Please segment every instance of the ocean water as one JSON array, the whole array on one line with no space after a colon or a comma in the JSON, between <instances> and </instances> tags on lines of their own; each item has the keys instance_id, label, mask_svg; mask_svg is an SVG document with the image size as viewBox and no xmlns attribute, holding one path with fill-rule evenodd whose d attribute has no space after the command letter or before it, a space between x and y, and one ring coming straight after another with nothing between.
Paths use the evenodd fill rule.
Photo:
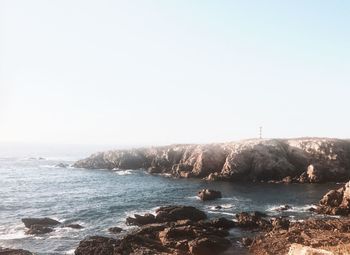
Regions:
<instances>
[{"instance_id":1,"label":"ocean water","mask_svg":"<svg viewBox=\"0 0 350 255\"><path fill-rule=\"evenodd\" d=\"M232 219L236 213L243 211L261 211L273 215L280 215L274 210L283 204L290 204L293 208L283 213L294 219L300 219L311 216L307 209L318 201L326 191L337 186L336 184L293 184L289 185L277 184L258 184L215 182L207 182L195 179L173 179L165 176L151 175L141 170L132 170L116 171L77 169L70 167L65 168L57 167L58 163L73 164L74 158L51 157L43 159L20 157L1 157L0 162L0 247L19 248L26 249L39 254L73 254L80 240L89 235L100 235L111 236L108 232L109 227L119 226L127 230L132 227L125 225L125 218L136 213L152 212L159 206L174 204L192 205L205 211L209 217L217 217L224 216ZM40 236L24 235L25 229L21 219L25 217L50 217L65 223L77 223L82 225L85 229L78 230L67 228L57 228L54 232ZM204 188L210 188L220 190L224 198L208 202L202 202L196 198L197 191ZM231 237L234 241L241 234L239 230L233 230ZM215 205L222 205L222 210L216 210Z\"/></svg>"}]
</instances>

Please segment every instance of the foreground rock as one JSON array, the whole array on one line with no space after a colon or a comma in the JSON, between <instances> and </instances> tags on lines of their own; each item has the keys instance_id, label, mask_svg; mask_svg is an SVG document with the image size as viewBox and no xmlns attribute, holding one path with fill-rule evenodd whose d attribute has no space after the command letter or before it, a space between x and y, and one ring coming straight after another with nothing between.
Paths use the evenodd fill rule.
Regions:
<instances>
[{"instance_id":1,"label":"foreground rock","mask_svg":"<svg viewBox=\"0 0 350 255\"><path fill-rule=\"evenodd\" d=\"M315 211L322 214L339 215L349 215L350 211L350 182L347 182L344 186L338 189L329 191L320 201L319 205L316 209Z\"/></svg>"},{"instance_id":2,"label":"foreground rock","mask_svg":"<svg viewBox=\"0 0 350 255\"><path fill-rule=\"evenodd\" d=\"M181 177L185 178L192 177L204 178L208 180L249 181L269 181L287 183L315 183L332 181L337 182L347 181L350 177L350 140L319 138L302 138L296 139L248 140L230 143L201 145L175 145L127 150L117 150L93 154L89 158L75 162L74 167L97 169L138 169L143 168L152 173L167 173L175 177Z\"/></svg>"},{"instance_id":3,"label":"foreground rock","mask_svg":"<svg viewBox=\"0 0 350 255\"><path fill-rule=\"evenodd\" d=\"M36 224L30 226L30 227L25 233L29 235L40 235L52 232L55 230L49 227L46 227L42 225L34 225Z\"/></svg>"},{"instance_id":4,"label":"foreground rock","mask_svg":"<svg viewBox=\"0 0 350 255\"><path fill-rule=\"evenodd\" d=\"M30 252L25 250L20 249L16 249L2 248L0 246L0 255L32 255L34 254Z\"/></svg>"},{"instance_id":5,"label":"foreground rock","mask_svg":"<svg viewBox=\"0 0 350 255\"><path fill-rule=\"evenodd\" d=\"M295 250L293 244L298 244L309 247L308 249L298 246L301 250L305 250L315 252L311 248L331 252L330 254L349 254L350 248L350 219L332 219L322 220L310 219L302 222L291 222L282 228L274 228L263 233L255 238L250 247L250 251L252 254L259 255L267 254L282 255L288 254L291 247ZM294 253L289 254L327 254L329 253Z\"/></svg>"},{"instance_id":6,"label":"foreground rock","mask_svg":"<svg viewBox=\"0 0 350 255\"><path fill-rule=\"evenodd\" d=\"M217 199L222 197L222 195L220 191L217 191L208 189L204 189L200 191L199 191L197 195L202 201L213 200Z\"/></svg>"},{"instance_id":7,"label":"foreground rock","mask_svg":"<svg viewBox=\"0 0 350 255\"><path fill-rule=\"evenodd\" d=\"M78 247L75 252L76 255L93 255L98 254L111 255L146 254L181 254L206 255L219 254L227 249L231 246L231 242L226 238L230 233L226 230L235 225L235 222L222 218L209 221L204 221L207 217L205 213L193 207L187 206L169 206L159 208L153 217L146 215L144 219L137 218L137 225L141 226L139 229L118 240L111 238L96 236L90 237L80 242ZM142 224L146 218L154 222L143 225Z\"/></svg>"}]
</instances>

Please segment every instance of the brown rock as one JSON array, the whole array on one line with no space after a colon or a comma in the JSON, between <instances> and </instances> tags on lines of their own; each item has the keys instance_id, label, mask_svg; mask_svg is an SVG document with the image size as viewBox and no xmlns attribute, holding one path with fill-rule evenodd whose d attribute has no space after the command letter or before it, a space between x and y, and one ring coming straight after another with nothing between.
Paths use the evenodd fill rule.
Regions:
<instances>
[{"instance_id":1,"label":"brown rock","mask_svg":"<svg viewBox=\"0 0 350 255\"><path fill-rule=\"evenodd\" d=\"M231 245L230 241L224 238L215 236L207 236L209 237L198 238L188 243L190 254L197 255L209 255L218 254L228 249Z\"/></svg>"},{"instance_id":2,"label":"brown rock","mask_svg":"<svg viewBox=\"0 0 350 255\"><path fill-rule=\"evenodd\" d=\"M204 189L200 191L199 191L197 195L202 201L213 200L218 199L216 198L221 198L222 196L221 192L219 191L212 190L208 189Z\"/></svg>"},{"instance_id":3,"label":"brown rock","mask_svg":"<svg viewBox=\"0 0 350 255\"><path fill-rule=\"evenodd\" d=\"M0 255L32 255L34 254L30 252L22 249L17 249L1 248L0 246Z\"/></svg>"},{"instance_id":4,"label":"brown rock","mask_svg":"<svg viewBox=\"0 0 350 255\"><path fill-rule=\"evenodd\" d=\"M190 206L167 206L165 207L160 207L160 208L156 210L156 221L159 222L174 222L180 220L187 220L196 221L203 220L207 218L206 214L202 211L201 211L194 207Z\"/></svg>"},{"instance_id":5,"label":"brown rock","mask_svg":"<svg viewBox=\"0 0 350 255\"><path fill-rule=\"evenodd\" d=\"M140 226L148 224L156 223L156 219L154 215L149 213L146 213L146 214L142 216L137 214L134 215L134 217L127 217L126 222L129 225L133 225Z\"/></svg>"},{"instance_id":6,"label":"brown rock","mask_svg":"<svg viewBox=\"0 0 350 255\"><path fill-rule=\"evenodd\" d=\"M51 228L40 225L31 225L30 227L25 233L29 235L40 235L52 232L55 231Z\"/></svg>"}]
</instances>

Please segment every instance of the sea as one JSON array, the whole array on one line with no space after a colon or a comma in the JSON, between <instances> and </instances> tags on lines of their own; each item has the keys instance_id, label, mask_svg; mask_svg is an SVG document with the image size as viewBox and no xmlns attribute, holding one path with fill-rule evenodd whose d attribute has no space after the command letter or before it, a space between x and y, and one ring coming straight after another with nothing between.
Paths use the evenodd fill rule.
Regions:
<instances>
[{"instance_id":1,"label":"sea","mask_svg":"<svg viewBox=\"0 0 350 255\"><path fill-rule=\"evenodd\" d=\"M77 160L88 156L94 149L80 151L75 147L70 151L69 146L63 151L53 149L37 151L23 150L16 154L16 150L7 150L1 147L0 156L0 247L25 249L38 254L73 254L80 241L89 236L95 235L110 236L118 238L134 228L125 224L126 217L155 211L158 207L168 205L191 205L205 211L210 218L223 217L234 219L236 213L247 211L261 211L273 216L285 216L293 220L302 220L311 216L316 217L308 209L316 204L327 190L340 186L340 184L288 184L209 182L198 179L175 179L165 175L151 175L142 169L136 170L108 170L98 169L94 170L73 168L72 164ZM21 220L27 217L49 217L57 220L65 224L74 223L82 225L84 229L74 229L63 227L57 227L54 232L38 236L25 234L25 227ZM221 199L203 202L198 199L196 195L198 191L205 188L220 190L223 195ZM240 230L234 228L230 233L234 248L244 253L239 239L246 234ZM118 235L113 235L108 232L108 228L118 226L125 230ZM277 212L278 208L287 204L293 208L283 212ZM219 205L222 209L215 209Z\"/></svg>"}]
</instances>

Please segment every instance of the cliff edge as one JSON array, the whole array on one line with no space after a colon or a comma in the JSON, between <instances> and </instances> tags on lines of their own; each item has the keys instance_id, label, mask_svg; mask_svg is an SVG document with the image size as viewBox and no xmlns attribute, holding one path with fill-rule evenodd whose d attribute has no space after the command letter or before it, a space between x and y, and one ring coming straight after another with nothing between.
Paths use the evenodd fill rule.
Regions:
<instances>
[{"instance_id":1,"label":"cliff edge","mask_svg":"<svg viewBox=\"0 0 350 255\"><path fill-rule=\"evenodd\" d=\"M165 173L170 174L174 177L180 177L187 178L191 177L204 178L208 180L249 181L295 182L308 183L331 182L344 182L350 178L350 140L323 138L299 138L297 139L277 139L247 140L236 142L200 145L191 144L185 145L171 145L167 146L124 150L118 150L96 153L85 159L76 162L73 167L92 169L144 169L152 173Z\"/></svg>"}]
</instances>

